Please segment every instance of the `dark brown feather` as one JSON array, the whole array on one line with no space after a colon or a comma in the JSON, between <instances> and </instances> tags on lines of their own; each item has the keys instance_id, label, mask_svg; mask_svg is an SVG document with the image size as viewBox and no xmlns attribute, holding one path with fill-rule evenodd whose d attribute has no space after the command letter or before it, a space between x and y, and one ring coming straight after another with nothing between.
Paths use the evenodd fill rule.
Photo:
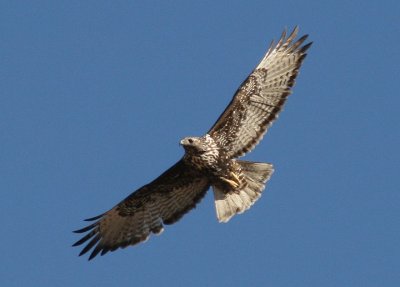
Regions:
<instances>
[{"instance_id":1,"label":"dark brown feather","mask_svg":"<svg viewBox=\"0 0 400 287\"><path fill-rule=\"evenodd\" d=\"M225 222L236 213L240 213L249 208L259 196L272 172L272 165L264 163L249 163L242 161L240 167L234 158L241 156L250 151L256 146L280 111L290 93L303 60L311 43L303 45L307 35L294 42L298 31L297 26L287 38L285 30L276 46L272 43L263 59L238 89L230 103L207 134L202 137L187 137L180 142L185 147L185 155L182 159L152 182L140 188L107 212L86 220L95 222L74 232L86 234L72 246L86 244L79 255L83 255L91 250L89 261L97 256L147 240L152 233L159 234L163 231L163 226L177 222L181 217L196 206L212 184L215 192L219 192L216 203L218 218ZM226 197L225 190L234 189L232 197ZM242 172L247 171L247 178ZM249 181L243 182L246 177Z\"/></svg>"},{"instance_id":2,"label":"dark brown feather","mask_svg":"<svg viewBox=\"0 0 400 287\"><path fill-rule=\"evenodd\" d=\"M163 228L163 224L172 224L179 220L182 216L195 207L198 202L202 199L209 188L209 180L201 174L186 165L183 161L180 161L152 182L144 186L130 195L109 211L105 213L100 217L94 217L98 221L86 227L76 231L77 233L88 232L83 238L76 242L73 246L77 246L89 241L80 254L81 256L94 247L89 259L90 260L99 254L103 255L110 251L136 244L146 240L151 233L158 234L162 232Z\"/></svg>"}]
</instances>

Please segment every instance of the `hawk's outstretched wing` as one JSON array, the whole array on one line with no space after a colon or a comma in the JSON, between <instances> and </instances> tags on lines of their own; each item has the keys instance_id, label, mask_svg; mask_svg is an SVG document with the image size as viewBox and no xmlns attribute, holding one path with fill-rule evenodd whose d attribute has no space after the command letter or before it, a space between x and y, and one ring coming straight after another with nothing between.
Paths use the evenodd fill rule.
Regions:
<instances>
[{"instance_id":1,"label":"hawk's outstretched wing","mask_svg":"<svg viewBox=\"0 0 400 287\"><path fill-rule=\"evenodd\" d=\"M255 69L242 84L239 88L228 106L208 133L225 151L229 157L233 158L241 156L250 151L256 146L266 132L268 127L278 115L287 97L290 93L302 62L306 56L306 52L312 43L302 45L308 35L305 35L295 42L294 39L298 32L297 26L287 38L285 30L276 46L272 44L263 59Z\"/></svg>"},{"instance_id":2,"label":"hawk's outstretched wing","mask_svg":"<svg viewBox=\"0 0 400 287\"><path fill-rule=\"evenodd\" d=\"M119 248L123 248L146 240L151 233L160 234L163 230L163 224L172 224L179 220L185 213L194 208L197 203L202 199L209 188L209 180L185 165L185 163L181 160L151 183L144 186L129 196L109 211L99 216L86 220L88 221L97 220L96 222L82 229L75 231L77 233L90 232L72 246L77 246L89 241L80 254L84 254L94 247L89 259L94 258L100 251L102 256L109 251L113 251Z\"/></svg>"}]
</instances>

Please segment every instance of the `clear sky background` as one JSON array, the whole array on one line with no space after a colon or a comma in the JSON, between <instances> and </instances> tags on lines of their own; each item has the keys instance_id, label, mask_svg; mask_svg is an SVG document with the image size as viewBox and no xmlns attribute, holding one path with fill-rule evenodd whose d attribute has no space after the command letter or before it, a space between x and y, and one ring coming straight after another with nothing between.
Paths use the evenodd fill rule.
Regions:
<instances>
[{"instance_id":1,"label":"clear sky background","mask_svg":"<svg viewBox=\"0 0 400 287\"><path fill-rule=\"evenodd\" d=\"M0 225L0 286L338 286L400 286L400 263L399 122L400 5L397 1L58 1L2 1L0 5ZM227 224L217 224L211 193L177 224L168 227L160 237L154 236L144 244L111 253L88 262L87 256L78 258L79 249L70 247L79 237L71 231L86 226L82 219L103 213L133 191L156 177L181 157L184 152L178 143L183 136L204 134L227 105L236 89L263 56L271 40L278 38L285 27L291 29L299 24L301 34L308 33L314 43L303 66L293 93L280 116L262 142L246 159L274 163L276 170L262 198L246 213L235 217Z\"/></svg>"}]
</instances>

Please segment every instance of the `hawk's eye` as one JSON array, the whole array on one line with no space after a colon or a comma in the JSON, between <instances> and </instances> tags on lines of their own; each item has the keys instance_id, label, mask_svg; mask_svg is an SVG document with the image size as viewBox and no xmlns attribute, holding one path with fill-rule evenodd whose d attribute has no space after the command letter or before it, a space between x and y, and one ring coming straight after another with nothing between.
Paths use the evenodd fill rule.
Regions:
<instances>
[{"instance_id":1,"label":"hawk's eye","mask_svg":"<svg viewBox=\"0 0 400 287\"><path fill-rule=\"evenodd\" d=\"M191 145L193 143L193 139L189 138L188 141Z\"/></svg>"}]
</instances>

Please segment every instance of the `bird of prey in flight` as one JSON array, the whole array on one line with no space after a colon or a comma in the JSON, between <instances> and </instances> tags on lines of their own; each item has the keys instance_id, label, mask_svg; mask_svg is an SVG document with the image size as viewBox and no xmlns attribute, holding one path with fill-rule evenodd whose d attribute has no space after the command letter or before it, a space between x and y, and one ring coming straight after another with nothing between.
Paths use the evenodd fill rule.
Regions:
<instances>
[{"instance_id":1,"label":"bird of prey in flight","mask_svg":"<svg viewBox=\"0 0 400 287\"><path fill-rule=\"evenodd\" d=\"M285 30L277 44L272 43L262 60L239 87L228 106L208 132L200 137L185 137L180 142L185 152L181 159L156 179L138 189L105 213L86 220L95 222L75 232L87 234L72 246L76 246L87 243L79 255L85 254L93 248L89 260L99 254L103 255L109 252L145 241L151 233L160 234L165 226L177 222L182 216L195 207L212 186L214 194L216 213L219 222L227 222L233 216L249 209L261 195L273 171L273 166L269 163L244 161L237 159L251 151L261 140L269 127L277 117L290 93L308 49L312 43L304 44L308 34L295 40L299 29L297 27L287 36Z\"/></svg>"}]
</instances>

